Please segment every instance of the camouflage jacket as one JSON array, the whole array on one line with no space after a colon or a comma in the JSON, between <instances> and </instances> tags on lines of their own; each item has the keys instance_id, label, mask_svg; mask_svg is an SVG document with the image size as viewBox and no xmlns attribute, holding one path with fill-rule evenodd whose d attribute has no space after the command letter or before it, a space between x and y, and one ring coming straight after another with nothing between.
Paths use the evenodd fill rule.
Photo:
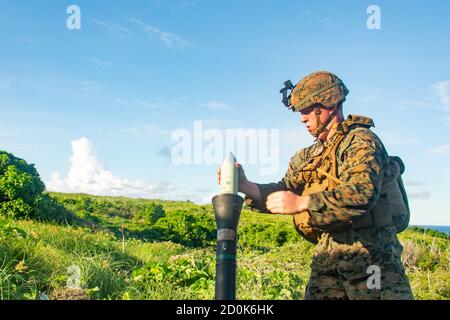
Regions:
<instances>
[{"instance_id":1,"label":"camouflage jacket","mask_svg":"<svg viewBox=\"0 0 450 320\"><path fill-rule=\"evenodd\" d=\"M387 153L381 141L370 129L374 124L372 119L362 116L350 115L343 123L349 131L341 142L337 150L337 177L343 182L333 189L310 194L310 202L309 207L310 219L309 223L311 227L323 231L349 224L353 220L370 213L371 208L375 205L380 192L383 174L383 166L388 157ZM285 175L278 183L262 184L257 184L261 193L261 204L246 196L246 204L252 208L264 213L270 213L265 205L268 195L277 191L291 191L301 196L305 186L305 181L300 173L314 158L321 156L326 148L331 148L335 140L336 133L328 140L324 142L318 140L310 146L300 150L292 157ZM337 131L342 130L342 126L338 126Z\"/></svg>"}]
</instances>

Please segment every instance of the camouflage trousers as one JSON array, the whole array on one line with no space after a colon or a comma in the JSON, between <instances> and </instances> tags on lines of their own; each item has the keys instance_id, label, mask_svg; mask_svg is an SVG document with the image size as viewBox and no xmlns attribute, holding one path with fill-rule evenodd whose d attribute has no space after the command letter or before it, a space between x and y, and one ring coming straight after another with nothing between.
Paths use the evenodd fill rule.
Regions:
<instances>
[{"instance_id":1,"label":"camouflage trousers","mask_svg":"<svg viewBox=\"0 0 450 320\"><path fill-rule=\"evenodd\" d=\"M344 232L336 233L323 233L317 245L311 267L311 275L306 289L305 300L339 299L362 300L410 300L414 298L401 261L401 255L403 248L397 238L395 227L386 227L380 230L366 229L357 231L352 229Z\"/></svg>"}]
</instances>

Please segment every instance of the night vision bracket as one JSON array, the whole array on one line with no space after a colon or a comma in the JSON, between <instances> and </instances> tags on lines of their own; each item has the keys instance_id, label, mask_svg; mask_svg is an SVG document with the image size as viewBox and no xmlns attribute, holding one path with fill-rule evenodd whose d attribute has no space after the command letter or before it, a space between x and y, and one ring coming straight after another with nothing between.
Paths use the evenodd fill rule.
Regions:
<instances>
[{"instance_id":1,"label":"night vision bracket","mask_svg":"<svg viewBox=\"0 0 450 320\"><path fill-rule=\"evenodd\" d=\"M295 111L293 108L293 106L290 106L289 101L290 101L291 93L294 88L294 87L291 81L289 80L288 80L284 82L284 88L280 89L280 93L283 95L282 102L287 108L293 111ZM288 90L292 91L288 93Z\"/></svg>"}]
</instances>

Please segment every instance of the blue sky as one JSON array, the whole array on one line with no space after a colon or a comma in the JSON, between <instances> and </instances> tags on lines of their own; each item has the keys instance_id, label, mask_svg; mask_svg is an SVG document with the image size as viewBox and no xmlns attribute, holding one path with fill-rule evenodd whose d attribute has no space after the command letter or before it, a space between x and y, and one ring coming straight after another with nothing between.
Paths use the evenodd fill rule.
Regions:
<instances>
[{"instance_id":1,"label":"blue sky","mask_svg":"<svg viewBox=\"0 0 450 320\"><path fill-rule=\"evenodd\" d=\"M201 121L206 128L216 128L222 131L233 128L278 129L280 133L279 169L271 175L262 175L258 163L245 166L248 178L256 182L271 182L282 178L292 154L313 142L300 124L298 115L288 111L281 104L279 90L286 79L296 82L309 73L318 70L329 70L340 76L350 90L344 112L372 116L376 125L375 131L382 139L390 154L401 156L408 168L404 177L411 204L413 224L450 225L447 199L450 189L450 4L443 1L243 1L182 0L164 1L45 1L33 2L0 0L0 36L2 40L0 55L0 148L34 163L47 185L60 190L206 201L218 190L215 179L216 164L175 165L169 155L174 146L171 135L176 129L184 128L193 133L195 121ZM70 30L66 28L67 8L72 3L81 8L81 30ZM381 30L369 30L366 25L368 5L377 4L381 11Z\"/></svg>"}]
</instances>

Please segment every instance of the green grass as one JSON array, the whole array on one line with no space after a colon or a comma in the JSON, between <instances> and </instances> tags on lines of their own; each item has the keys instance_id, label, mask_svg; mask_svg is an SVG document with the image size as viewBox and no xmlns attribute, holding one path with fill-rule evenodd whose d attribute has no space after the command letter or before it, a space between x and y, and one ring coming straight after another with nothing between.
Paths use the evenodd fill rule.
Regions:
<instances>
[{"instance_id":1,"label":"green grass","mask_svg":"<svg viewBox=\"0 0 450 320\"><path fill-rule=\"evenodd\" d=\"M0 217L0 299L38 299L41 293L45 293L51 297L60 295L66 288L69 277L68 267L75 265L80 269L80 285L91 299L214 299L215 253L215 227L212 205L200 206L187 202L181 202L58 194L50 194L65 209L47 221L22 220ZM310 271L309 267L314 248L296 234L290 217L263 215L243 209L239 226L237 293L238 299L302 299ZM449 237L442 234L415 229L406 231L399 236L404 248L404 261L416 299L450 299Z\"/></svg>"}]
</instances>

